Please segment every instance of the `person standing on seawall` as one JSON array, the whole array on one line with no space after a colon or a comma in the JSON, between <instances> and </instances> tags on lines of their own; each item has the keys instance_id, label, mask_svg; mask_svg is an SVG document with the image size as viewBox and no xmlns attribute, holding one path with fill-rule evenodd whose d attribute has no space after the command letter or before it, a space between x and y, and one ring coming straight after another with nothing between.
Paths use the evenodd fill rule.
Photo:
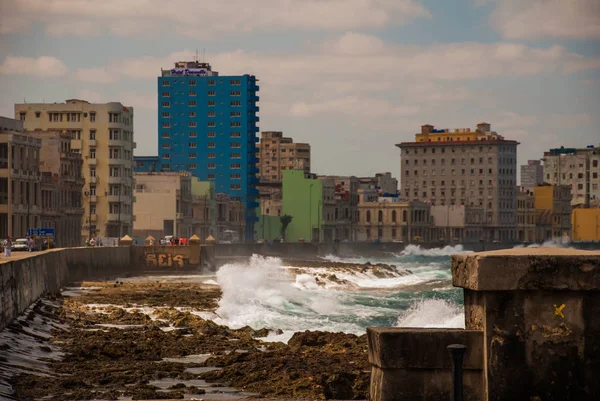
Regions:
<instances>
[{"instance_id":1,"label":"person standing on seawall","mask_svg":"<svg viewBox=\"0 0 600 401\"><path fill-rule=\"evenodd\" d=\"M4 253L6 257L11 257L12 243L10 236L8 236L6 240L4 242Z\"/></svg>"}]
</instances>

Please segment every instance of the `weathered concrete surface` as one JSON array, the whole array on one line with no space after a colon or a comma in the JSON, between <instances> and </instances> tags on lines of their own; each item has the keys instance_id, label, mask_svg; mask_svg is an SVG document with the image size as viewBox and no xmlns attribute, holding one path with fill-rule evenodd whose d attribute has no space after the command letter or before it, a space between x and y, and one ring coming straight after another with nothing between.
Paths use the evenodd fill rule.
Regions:
<instances>
[{"instance_id":1,"label":"weathered concrete surface","mask_svg":"<svg viewBox=\"0 0 600 401\"><path fill-rule=\"evenodd\" d=\"M78 248L56 249L24 255L10 260L0 260L0 330L43 294L48 293L58 292L60 287L72 282L123 274L138 271L143 267L136 259L134 249L129 247L99 247L95 248Z\"/></svg>"},{"instance_id":2,"label":"weathered concrete surface","mask_svg":"<svg viewBox=\"0 0 600 401\"><path fill-rule=\"evenodd\" d=\"M483 400L483 365L483 332L474 330L445 329L368 328L367 335L369 346L369 360L372 365L370 399L383 401L410 400L447 401L452 387L451 378L451 359L446 347L451 344L464 344L468 346L463 365L464 369L465 400Z\"/></svg>"},{"instance_id":3,"label":"weathered concrete surface","mask_svg":"<svg viewBox=\"0 0 600 401\"><path fill-rule=\"evenodd\" d=\"M600 251L582 251L573 249L555 248L521 248L505 250L462 255L454 255L452 265L453 285L477 291L539 290L543 289L556 290L584 290L597 291L600 287Z\"/></svg>"},{"instance_id":4,"label":"weathered concrete surface","mask_svg":"<svg viewBox=\"0 0 600 401\"><path fill-rule=\"evenodd\" d=\"M466 329L483 330L487 372L485 383L488 400L586 400L600 394L600 325L600 252L587 252L567 249L535 248L454 256L452 266L454 284L464 288Z\"/></svg>"},{"instance_id":5,"label":"weathered concrete surface","mask_svg":"<svg viewBox=\"0 0 600 401\"><path fill-rule=\"evenodd\" d=\"M449 400L450 379L449 358L445 346L455 342L468 345L465 361L465 398L475 400L551 401L596 399L600 394L600 271L600 253L556 248L527 248L452 256L453 285L464 288L465 316L465 330L435 330L378 328L368 330L370 360L373 371L371 382L371 400Z\"/></svg>"}]
</instances>

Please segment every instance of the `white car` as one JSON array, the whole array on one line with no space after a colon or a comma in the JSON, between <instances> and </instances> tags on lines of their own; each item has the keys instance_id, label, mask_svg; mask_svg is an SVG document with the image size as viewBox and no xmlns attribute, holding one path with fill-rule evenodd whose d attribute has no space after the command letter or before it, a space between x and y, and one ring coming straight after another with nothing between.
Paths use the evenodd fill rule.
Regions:
<instances>
[{"instance_id":1,"label":"white car","mask_svg":"<svg viewBox=\"0 0 600 401\"><path fill-rule=\"evenodd\" d=\"M28 251L29 249L27 243L27 239L21 238L22 239L18 239L13 242L12 249L14 251Z\"/></svg>"}]
</instances>

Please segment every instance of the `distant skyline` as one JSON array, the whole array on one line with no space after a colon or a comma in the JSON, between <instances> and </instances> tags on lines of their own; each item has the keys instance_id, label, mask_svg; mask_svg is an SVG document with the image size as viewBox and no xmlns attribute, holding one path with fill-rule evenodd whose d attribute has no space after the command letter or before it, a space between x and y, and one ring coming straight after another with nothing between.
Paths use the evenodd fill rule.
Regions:
<instances>
[{"instance_id":1,"label":"distant skyline","mask_svg":"<svg viewBox=\"0 0 600 401\"><path fill-rule=\"evenodd\" d=\"M168 2L153 0L3 0L0 4L0 115L14 117L14 102L63 102L71 97L96 102L119 101L135 109L136 155L157 155L157 80L161 68L170 68L175 61L194 60L197 51L222 75L249 73L260 79L260 131L278 131L312 146L312 171L322 174L351 174L361 176L388 171L398 178L400 170L399 142L413 140L423 123L441 128L471 128L484 121L506 138L520 141L518 164L542 157L544 151L558 146L581 147L600 144L600 2L596 0L318 0L172 0Z\"/></svg>"}]
</instances>

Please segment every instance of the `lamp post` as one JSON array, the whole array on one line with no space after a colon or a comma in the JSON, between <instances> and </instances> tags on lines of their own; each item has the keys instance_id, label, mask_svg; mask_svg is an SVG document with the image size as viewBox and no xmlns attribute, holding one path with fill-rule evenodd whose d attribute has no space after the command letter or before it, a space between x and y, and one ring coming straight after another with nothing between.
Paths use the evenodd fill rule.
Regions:
<instances>
[{"instance_id":1,"label":"lamp post","mask_svg":"<svg viewBox=\"0 0 600 401\"><path fill-rule=\"evenodd\" d=\"M309 219L310 227L309 225L310 231L310 241L312 244L313 240L313 231L312 212L312 188L314 184L315 183L311 183L309 186Z\"/></svg>"},{"instance_id":2,"label":"lamp post","mask_svg":"<svg viewBox=\"0 0 600 401\"><path fill-rule=\"evenodd\" d=\"M124 177L119 180L118 202L118 216L119 234L119 238L122 238L123 234L122 233L121 208L122 210L121 196L123 185L126 181Z\"/></svg>"}]
</instances>

